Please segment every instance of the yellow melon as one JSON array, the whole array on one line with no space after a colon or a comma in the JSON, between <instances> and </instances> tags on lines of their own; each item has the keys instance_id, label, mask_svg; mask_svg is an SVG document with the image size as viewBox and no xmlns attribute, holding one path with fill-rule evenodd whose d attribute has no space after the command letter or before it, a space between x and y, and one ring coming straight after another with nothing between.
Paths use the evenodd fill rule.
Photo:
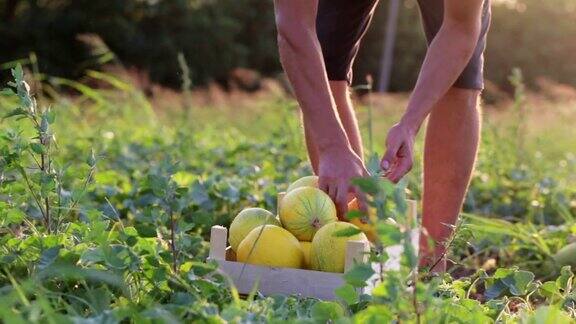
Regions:
<instances>
[{"instance_id":1,"label":"yellow melon","mask_svg":"<svg viewBox=\"0 0 576 324\"><path fill-rule=\"evenodd\" d=\"M247 208L243 210L235 217L230 226L229 242L232 249L237 252L238 247L240 243L248 234L253 229L258 226L266 224L281 226L279 220L270 212L261 208Z\"/></svg>"},{"instance_id":2,"label":"yellow melon","mask_svg":"<svg viewBox=\"0 0 576 324\"><path fill-rule=\"evenodd\" d=\"M310 258L311 242L301 241L300 240L300 244L303 252L304 257L304 261L303 268L306 269L310 269Z\"/></svg>"},{"instance_id":3,"label":"yellow melon","mask_svg":"<svg viewBox=\"0 0 576 324\"><path fill-rule=\"evenodd\" d=\"M279 213L281 224L301 241L311 241L316 231L326 224L337 221L336 208L333 202L327 194L317 188L309 187L301 187L290 192L283 198Z\"/></svg>"},{"instance_id":4,"label":"yellow melon","mask_svg":"<svg viewBox=\"0 0 576 324\"><path fill-rule=\"evenodd\" d=\"M376 224L378 219L377 212L375 208L370 207L367 215L363 215L360 217L354 218L349 221L350 223L355 225L363 232L364 232L370 241L374 242L377 240L378 236L376 229ZM358 202L356 198L349 202L348 207L348 211L360 211L359 207Z\"/></svg>"},{"instance_id":5,"label":"yellow melon","mask_svg":"<svg viewBox=\"0 0 576 324\"><path fill-rule=\"evenodd\" d=\"M288 231L280 227L273 225L262 225L253 229L239 245L237 253L237 261L245 263L275 267L301 268L304 263L304 255L299 241Z\"/></svg>"},{"instance_id":6,"label":"yellow melon","mask_svg":"<svg viewBox=\"0 0 576 324\"><path fill-rule=\"evenodd\" d=\"M312 269L320 271L333 272L344 272L346 252L346 245L348 241L368 241L368 240L365 234L361 232L347 237L336 236L337 233L343 230L352 228L359 230L356 226L347 222L333 222L322 227L316 234L312 242L310 256Z\"/></svg>"},{"instance_id":7,"label":"yellow melon","mask_svg":"<svg viewBox=\"0 0 576 324\"><path fill-rule=\"evenodd\" d=\"M318 188L318 177L316 176L306 176L299 179L294 182L287 188L286 192L289 192L295 189L303 187L311 187Z\"/></svg>"}]
</instances>

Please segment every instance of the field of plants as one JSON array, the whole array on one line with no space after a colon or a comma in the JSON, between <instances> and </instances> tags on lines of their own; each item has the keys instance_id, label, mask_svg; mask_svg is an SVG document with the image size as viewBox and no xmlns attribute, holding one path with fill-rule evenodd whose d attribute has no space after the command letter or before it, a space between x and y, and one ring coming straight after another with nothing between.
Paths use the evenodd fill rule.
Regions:
<instances>
[{"instance_id":1,"label":"field of plants","mask_svg":"<svg viewBox=\"0 0 576 324\"><path fill-rule=\"evenodd\" d=\"M216 224L228 226L235 215L245 207L262 207L276 213L276 194L301 177L310 174L295 101L281 96L243 103L212 106L194 106L186 92L169 104L151 100L127 82L110 75L89 71L85 79L104 86L97 90L73 81L44 77L42 83L16 68L0 99L0 279L0 321L6 323L267 323L271 322L328 323L573 323L576 313L576 246L570 245L576 237L576 101L525 93L519 71L511 79L517 91L511 102L486 108L481 152L461 220L449 244L452 263L447 274L441 276L412 272L416 262L414 251L407 247L399 270L386 273L370 296L355 293L373 273L369 266L358 264L345 274L346 284L337 290L338 301L325 301L295 296L263 296L257 291L241 297L228 278L217 270L214 262L207 261L210 227ZM394 217L397 222L379 226L379 236L384 245L409 244L401 229L408 221L402 215L404 198L421 199L421 171L418 167L397 188L375 176L357 181L382 218ZM357 109L368 151L368 166L373 170L387 130L402 110L407 99L402 95L364 101ZM372 253L373 262L385 262L386 254ZM416 150L421 153L421 139Z\"/></svg>"}]
</instances>

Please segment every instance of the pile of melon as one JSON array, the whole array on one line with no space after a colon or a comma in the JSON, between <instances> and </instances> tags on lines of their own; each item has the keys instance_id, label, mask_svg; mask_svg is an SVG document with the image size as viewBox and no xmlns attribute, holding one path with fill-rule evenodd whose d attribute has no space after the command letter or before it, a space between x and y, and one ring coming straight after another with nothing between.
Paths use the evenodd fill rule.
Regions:
<instances>
[{"instance_id":1,"label":"pile of melon","mask_svg":"<svg viewBox=\"0 0 576 324\"><path fill-rule=\"evenodd\" d=\"M229 241L231 249L235 252L237 261L245 263L275 267L298 268L329 272L344 272L346 242L351 241L367 241L374 233L373 228L368 224L356 218L354 222L359 226L338 220L335 205L328 195L318 188L318 178L314 176L307 176L296 181L289 186L284 197L278 203L279 216L261 208L248 208L243 210L235 217L230 226L229 233ZM341 235L351 228L356 229L356 233L350 236ZM358 208L353 200L348 207L352 209Z\"/></svg>"}]
</instances>

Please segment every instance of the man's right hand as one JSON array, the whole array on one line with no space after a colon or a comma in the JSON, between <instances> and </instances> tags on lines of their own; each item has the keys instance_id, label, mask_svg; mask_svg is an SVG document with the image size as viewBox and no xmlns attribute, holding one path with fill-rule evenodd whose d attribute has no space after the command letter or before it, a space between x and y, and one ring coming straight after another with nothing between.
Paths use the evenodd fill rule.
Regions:
<instances>
[{"instance_id":1,"label":"man's right hand","mask_svg":"<svg viewBox=\"0 0 576 324\"><path fill-rule=\"evenodd\" d=\"M319 188L327 193L336 204L339 219L345 219L351 194L358 198L361 210L365 208L365 198L363 193L356 187L350 184L352 179L367 176L368 173L361 158L349 147L343 148L331 148L320 153L319 160Z\"/></svg>"},{"instance_id":2,"label":"man's right hand","mask_svg":"<svg viewBox=\"0 0 576 324\"><path fill-rule=\"evenodd\" d=\"M311 125L309 134L313 139L319 153L318 163L319 187L327 193L336 203L339 218L346 217L348 198L349 193L355 194L360 201L365 202L361 193L350 185L350 179L365 176L367 172L360 157L354 153L350 145L344 128L337 113L334 100L332 96L326 71L321 46L318 39L316 27L318 0L275 0L275 9L280 59L302 111L305 124Z\"/></svg>"}]
</instances>

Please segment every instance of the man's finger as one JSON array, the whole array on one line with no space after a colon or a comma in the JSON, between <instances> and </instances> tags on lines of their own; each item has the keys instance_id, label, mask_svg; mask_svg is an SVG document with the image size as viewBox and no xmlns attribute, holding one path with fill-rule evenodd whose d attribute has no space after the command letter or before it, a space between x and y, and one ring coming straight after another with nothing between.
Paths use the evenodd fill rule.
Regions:
<instances>
[{"instance_id":1,"label":"man's finger","mask_svg":"<svg viewBox=\"0 0 576 324\"><path fill-rule=\"evenodd\" d=\"M394 144L390 144L392 145L388 145L388 147L381 161L380 165L382 170L386 173L386 172L390 172L394 163L396 159L398 150L398 146Z\"/></svg>"},{"instance_id":2,"label":"man's finger","mask_svg":"<svg viewBox=\"0 0 576 324\"><path fill-rule=\"evenodd\" d=\"M342 220L343 219L345 219L345 216L348 210L348 183L344 181L343 181L338 184L338 185L336 197L335 202L338 214L338 218Z\"/></svg>"},{"instance_id":3,"label":"man's finger","mask_svg":"<svg viewBox=\"0 0 576 324\"><path fill-rule=\"evenodd\" d=\"M328 194L333 201L335 201L337 197L337 192L338 188L336 184L334 183L330 183L328 187Z\"/></svg>"},{"instance_id":4,"label":"man's finger","mask_svg":"<svg viewBox=\"0 0 576 324\"><path fill-rule=\"evenodd\" d=\"M407 156L399 159L397 167L394 170L388 177L388 179L394 183L398 183L412 168L413 164L413 160L411 155Z\"/></svg>"},{"instance_id":5,"label":"man's finger","mask_svg":"<svg viewBox=\"0 0 576 324\"><path fill-rule=\"evenodd\" d=\"M319 177L318 184L318 188L328 194L329 194L329 183L327 178L325 177Z\"/></svg>"},{"instance_id":6,"label":"man's finger","mask_svg":"<svg viewBox=\"0 0 576 324\"><path fill-rule=\"evenodd\" d=\"M368 213L368 207L367 198L366 194L356 187L354 187L353 190L357 200L358 207L361 211L367 215Z\"/></svg>"}]
</instances>

